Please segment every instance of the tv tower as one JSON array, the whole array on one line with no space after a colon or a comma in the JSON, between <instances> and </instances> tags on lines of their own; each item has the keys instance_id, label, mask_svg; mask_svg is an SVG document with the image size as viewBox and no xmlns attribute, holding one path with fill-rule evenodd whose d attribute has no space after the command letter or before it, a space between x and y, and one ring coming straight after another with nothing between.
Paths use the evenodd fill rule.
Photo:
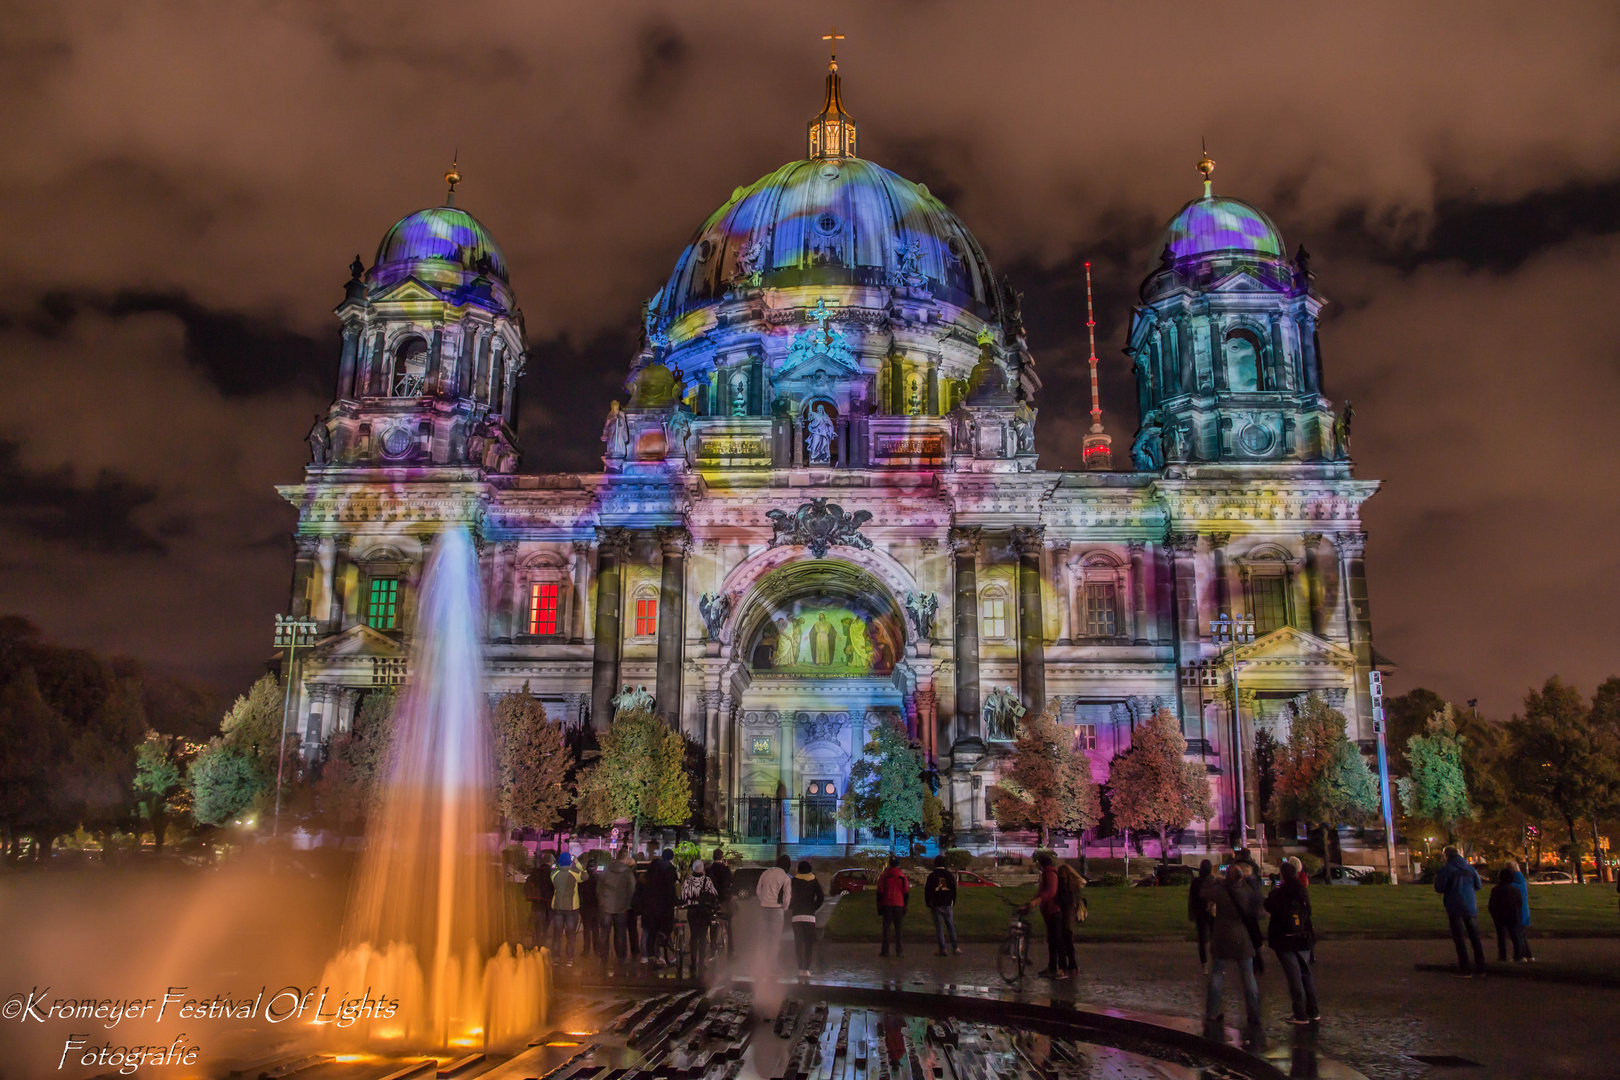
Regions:
<instances>
[{"instance_id":1,"label":"tv tower","mask_svg":"<svg viewBox=\"0 0 1620 1080\"><path fill-rule=\"evenodd\" d=\"M1095 354L1095 325L1091 277L1091 265L1089 261L1085 263L1088 320L1087 324L1090 351L1089 360L1092 406L1090 432L1084 438L1082 456L1085 471L1112 471L1111 446L1111 437L1105 433L1102 423L1097 369L1098 359Z\"/></svg>"}]
</instances>

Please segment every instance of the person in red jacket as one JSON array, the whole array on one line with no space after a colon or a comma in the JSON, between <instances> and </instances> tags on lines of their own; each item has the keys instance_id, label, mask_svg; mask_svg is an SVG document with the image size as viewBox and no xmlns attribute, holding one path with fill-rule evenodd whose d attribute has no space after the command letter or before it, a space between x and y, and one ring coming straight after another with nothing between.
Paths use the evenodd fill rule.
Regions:
<instances>
[{"instance_id":1,"label":"person in red jacket","mask_svg":"<svg viewBox=\"0 0 1620 1080\"><path fill-rule=\"evenodd\" d=\"M887 957L889 953L889 942L892 929L896 957L903 955L901 932L910 886L909 879L900 868L898 857L890 856L887 867L879 879L876 890L877 903L882 923L882 948L880 956Z\"/></svg>"},{"instance_id":2,"label":"person in red jacket","mask_svg":"<svg viewBox=\"0 0 1620 1080\"><path fill-rule=\"evenodd\" d=\"M1018 910L1026 912L1031 905L1038 905L1044 921L1048 953L1048 966L1041 974L1056 981L1069 978L1069 973L1060 961L1064 931L1059 879L1052 857L1043 851L1036 856L1036 862L1040 870L1039 887L1036 896Z\"/></svg>"}]
</instances>

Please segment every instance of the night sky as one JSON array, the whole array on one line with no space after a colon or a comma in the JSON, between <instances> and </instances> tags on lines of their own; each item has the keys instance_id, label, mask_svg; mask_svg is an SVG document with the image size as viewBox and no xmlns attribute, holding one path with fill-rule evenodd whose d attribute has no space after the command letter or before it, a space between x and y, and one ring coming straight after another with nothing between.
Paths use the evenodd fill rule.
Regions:
<instances>
[{"instance_id":1,"label":"night sky","mask_svg":"<svg viewBox=\"0 0 1620 1080\"><path fill-rule=\"evenodd\" d=\"M404 213L442 201L441 175L459 149L460 200L503 245L534 353L523 387L525 471L599 468L601 418L632 356L636 315L701 221L737 187L803 154L804 122L821 107L827 23L837 21L846 104L860 124L862 155L927 185L957 211L1025 298L1030 343L1044 381L1038 442L1044 468L1077 468L1086 415L1083 261L1094 262L1105 417L1122 464L1138 419L1122 342L1131 303L1169 217L1200 190L1193 166L1207 137L1218 192L1254 201L1277 221L1291 250L1304 241L1329 304L1321 332L1328 393L1355 399L1357 472L1387 485L1365 509L1376 648L1398 664L1393 690L1425 685L1501 717L1552 672L1587 688L1620 669L1620 438L1620 24L1612 4L662 4L0 4L0 150L8 192L0 207L0 610L27 614L58 640L126 653L237 693L264 664L273 614L286 608L294 515L271 488L300 478L311 415L329 402L338 353L334 308L356 252L369 264L383 231Z\"/></svg>"}]
</instances>

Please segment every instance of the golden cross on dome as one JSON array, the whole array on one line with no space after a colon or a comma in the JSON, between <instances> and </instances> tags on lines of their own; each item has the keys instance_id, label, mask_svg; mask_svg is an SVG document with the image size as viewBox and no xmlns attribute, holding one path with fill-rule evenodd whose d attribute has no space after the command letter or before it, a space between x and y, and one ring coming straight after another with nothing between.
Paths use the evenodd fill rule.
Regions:
<instances>
[{"instance_id":1,"label":"golden cross on dome","mask_svg":"<svg viewBox=\"0 0 1620 1080\"><path fill-rule=\"evenodd\" d=\"M836 50L837 42L844 39L846 35L838 34L835 24L831 29L830 33L826 35L822 35L822 40L830 42L830 65L832 69L836 70Z\"/></svg>"}]
</instances>

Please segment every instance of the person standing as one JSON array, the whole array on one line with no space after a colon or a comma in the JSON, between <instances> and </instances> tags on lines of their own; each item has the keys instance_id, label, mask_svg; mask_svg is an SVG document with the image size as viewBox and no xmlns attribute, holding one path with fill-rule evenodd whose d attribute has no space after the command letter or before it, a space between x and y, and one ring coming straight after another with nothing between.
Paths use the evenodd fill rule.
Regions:
<instances>
[{"instance_id":1,"label":"person standing","mask_svg":"<svg viewBox=\"0 0 1620 1080\"><path fill-rule=\"evenodd\" d=\"M1200 896L1212 917L1211 964L1206 986L1205 1022L1218 1023L1224 1019L1222 995L1225 972L1234 968L1240 976L1249 1030L1257 1033L1261 1027L1258 984L1254 972L1255 949L1249 926L1258 920L1260 905L1253 892L1243 884L1243 876L1236 862L1228 866L1224 880L1211 875L1200 888Z\"/></svg>"},{"instance_id":2,"label":"person standing","mask_svg":"<svg viewBox=\"0 0 1620 1080\"><path fill-rule=\"evenodd\" d=\"M542 861L537 859L535 867L526 878L523 887L523 896L530 906L530 927L533 947L538 948L547 943L551 897L550 892L549 869Z\"/></svg>"},{"instance_id":3,"label":"person standing","mask_svg":"<svg viewBox=\"0 0 1620 1080\"><path fill-rule=\"evenodd\" d=\"M598 886L598 903L606 924L606 937L610 939L610 944L605 945L605 958L616 966L622 966L628 963L630 956L629 949L630 931L629 914L636 886L630 853L622 848L617 857L610 861Z\"/></svg>"},{"instance_id":4,"label":"person standing","mask_svg":"<svg viewBox=\"0 0 1620 1080\"><path fill-rule=\"evenodd\" d=\"M1212 877L1213 871L1211 860L1205 859L1200 862L1198 873L1190 882L1187 899L1189 920L1194 922L1196 928L1201 969L1206 976L1209 972L1209 962L1208 947L1213 925L1213 917L1209 914L1207 903L1201 898L1201 890L1206 881Z\"/></svg>"},{"instance_id":5,"label":"person standing","mask_svg":"<svg viewBox=\"0 0 1620 1080\"><path fill-rule=\"evenodd\" d=\"M582 956L605 959L605 947L599 903L598 888L602 873L598 868L598 852L594 849L581 858L583 877L579 884L579 914L583 938L581 950Z\"/></svg>"},{"instance_id":6,"label":"person standing","mask_svg":"<svg viewBox=\"0 0 1620 1080\"><path fill-rule=\"evenodd\" d=\"M778 956L783 928L783 921L791 900L791 862L787 854L779 855L775 864L761 875L756 885L756 895L761 913L761 932L764 938L763 947L767 958L773 965Z\"/></svg>"},{"instance_id":7,"label":"person standing","mask_svg":"<svg viewBox=\"0 0 1620 1080\"><path fill-rule=\"evenodd\" d=\"M664 848L660 856L649 864L646 873L646 903L642 934L643 958L650 958L654 966L663 967L666 961L679 891L679 874L673 863L673 848Z\"/></svg>"},{"instance_id":8,"label":"person standing","mask_svg":"<svg viewBox=\"0 0 1620 1080\"><path fill-rule=\"evenodd\" d=\"M710 929L719 907L719 896L713 881L705 872L705 865L701 859L694 859L681 885L680 902L686 913L688 925L688 940L694 975L700 975L708 953Z\"/></svg>"},{"instance_id":9,"label":"person standing","mask_svg":"<svg viewBox=\"0 0 1620 1080\"><path fill-rule=\"evenodd\" d=\"M1059 898L1062 915L1062 932L1060 956L1060 967L1073 975L1077 973L1077 960L1075 952L1075 940L1086 903L1083 893L1086 883L1083 877L1069 863L1061 863L1057 868L1059 883Z\"/></svg>"},{"instance_id":10,"label":"person standing","mask_svg":"<svg viewBox=\"0 0 1620 1080\"><path fill-rule=\"evenodd\" d=\"M933 917L939 956L947 955L947 936L951 953L955 955L961 955L954 923L954 905L957 893L957 879L948 867L945 856L941 855L935 857L934 867L925 883L924 890L924 902Z\"/></svg>"},{"instance_id":11,"label":"person standing","mask_svg":"<svg viewBox=\"0 0 1620 1080\"><path fill-rule=\"evenodd\" d=\"M899 859L891 854L886 868L877 883L876 898L882 925L882 944L880 957L889 956L889 943L892 930L896 958L903 955L902 936L903 921L909 897L910 882L899 864Z\"/></svg>"},{"instance_id":12,"label":"person standing","mask_svg":"<svg viewBox=\"0 0 1620 1080\"><path fill-rule=\"evenodd\" d=\"M789 909L800 978L808 978L811 972L813 947L816 937L816 913L825 901L824 892L808 861L800 860L798 870L792 879Z\"/></svg>"},{"instance_id":13,"label":"person standing","mask_svg":"<svg viewBox=\"0 0 1620 1080\"><path fill-rule=\"evenodd\" d=\"M1509 860L1505 867L1513 873L1513 883L1519 898L1519 916L1517 930L1517 944L1522 950L1522 955L1525 962L1535 961L1528 939L1528 929L1531 924L1528 883L1526 878L1516 860Z\"/></svg>"},{"instance_id":14,"label":"person standing","mask_svg":"<svg viewBox=\"0 0 1620 1080\"><path fill-rule=\"evenodd\" d=\"M1063 931L1062 927L1063 915L1059 891L1059 880L1052 857L1044 852L1036 854L1035 860L1040 872L1037 895L1018 909L1023 913L1033 905L1038 906L1044 922L1048 953L1048 966L1041 974L1045 977L1058 981L1069 978L1068 971L1061 961Z\"/></svg>"},{"instance_id":15,"label":"person standing","mask_svg":"<svg viewBox=\"0 0 1620 1080\"><path fill-rule=\"evenodd\" d=\"M580 905L579 886L585 874L574 863L571 853L565 850L557 854L557 868L551 873L554 892L552 904L552 925L558 953L562 956L567 967L574 967L575 939L580 927Z\"/></svg>"},{"instance_id":16,"label":"person standing","mask_svg":"<svg viewBox=\"0 0 1620 1080\"><path fill-rule=\"evenodd\" d=\"M723 848L715 847L713 859L707 865L705 871L714 883L720 906L717 913L716 925L723 921L728 931L732 929L731 923L735 912L735 903L732 897L732 870L725 861ZM734 954L734 934L728 932L726 936L727 956Z\"/></svg>"},{"instance_id":17,"label":"person standing","mask_svg":"<svg viewBox=\"0 0 1620 1080\"><path fill-rule=\"evenodd\" d=\"M1446 861L1435 876L1434 889L1444 897L1444 905L1458 958L1459 969L1455 976L1464 978L1484 976L1485 972L1484 952L1478 931L1476 894L1484 885L1474 867L1464 860L1456 847L1448 846L1444 851ZM1473 967L1469 966L1468 947L1471 943L1473 956Z\"/></svg>"},{"instance_id":18,"label":"person standing","mask_svg":"<svg viewBox=\"0 0 1620 1080\"><path fill-rule=\"evenodd\" d=\"M1314 930L1308 893L1292 864L1285 862L1282 867L1280 884L1265 897L1264 908L1270 915L1267 937L1268 942L1285 974L1292 1004L1291 1023L1306 1024L1320 1020L1313 973L1308 955L1314 942Z\"/></svg>"}]
</instances>

